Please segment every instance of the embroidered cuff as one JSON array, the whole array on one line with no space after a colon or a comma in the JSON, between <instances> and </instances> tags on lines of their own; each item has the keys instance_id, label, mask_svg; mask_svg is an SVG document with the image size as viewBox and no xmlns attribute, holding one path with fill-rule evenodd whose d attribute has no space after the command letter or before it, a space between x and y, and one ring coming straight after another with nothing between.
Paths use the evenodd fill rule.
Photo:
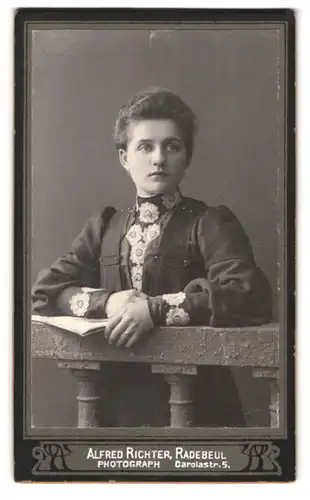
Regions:
<instances>
[{"instance_id":1,"label":"embroidered cuff","mask_svg":"<svg viewBox=\"0 0 310 500\"><path fill-rule=\"evenodd\" d=\"M190 321L190 318L187 312L183 309L179 307L171 307L166 316L166 325L169 326L188 325Z\"/></svg>"},{"instance_id":2,"label":"embroidered cuff","mask_svg":"<svg viewBox=\"0 0 310 500\"><path fill-rule=\"evenodd\" d=\"M187 298L186 294L183 292L178 292L180 293L166 294L161 296L153 297L148 297L148 303L150 311L154 324L158 326L162 326L166 325L170 326L187 325L190 323L190 316L184 308L184 303ZM183 307L179 306L183 305Z\"/></svg>"},{"instance_id":3,"label":"embroidered cuff","mask_svg":"<svg viewBox=\"0 0 310 500\"><path fill-rule=\"evenodd\" d=\"M169 326L186 325L209 325L212 312L210 306L208 293L202 292L192 293L178 292L180 293L169 294L165 294L161 296L153 297L149 297L149 308L154 323L158 326L171 325Z\"/></svg>"},{"instance_id":4,"label":"embroidered cuff","mask_svg":"<svg viewBox=\"0 0 310 500\"><path fill-rule=\"evenodd\" d=\"M169 306L168 312L166 313L165 322L167 326L188 325L190 321L190 317L188 313L184 309L180 307L184 302L186 298L186 294L184 292L180 292L175 294L165 294L161 297Z\"/></svg>"},{"instance_id":5,"label":"embroidered cuff","mask_svg":"<svg viewBox=\"0 0 310 500\"><path fill-rule=\"evenodd\" d=\"M178 292L180 293L170 294L166 294L162 295L162 299L166 301L169 306L176 306L176 307L182 304L186 298L186 294L183 292Z\"/></svg>"},{"instance_id":6,"label":"embroidered cuff","mask_svg":"<svg viewBox=\"0 0 310 500\"><path fill-rule=\"evenodd\" d=\"M101 289L84 287L68 287L61 292L57 299L54 314L61 314L70 315L72 314L79 317L98 318L102 318L106 317L105 308L108 297L113 293L105 289Z\"/></svg>"},{"instance_id":7,"label":"embroidered cuff","mask_svg":"<svg viewBox=\"0 0 310 500\"><path fill-rule=\"evenodd\" d=\"M69 302L70 304L70 308L72 312L75 316L83 317L87 313L90 303L90 294L82 288L80 293L75 293L71 298Z\"/></svg>"}]
</instances>

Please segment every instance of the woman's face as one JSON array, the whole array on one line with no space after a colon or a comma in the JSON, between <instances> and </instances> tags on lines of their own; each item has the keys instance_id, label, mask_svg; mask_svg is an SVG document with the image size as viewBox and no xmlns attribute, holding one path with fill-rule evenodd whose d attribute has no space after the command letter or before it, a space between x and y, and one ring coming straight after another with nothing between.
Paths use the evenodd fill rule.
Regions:
<instances>
[{"instance_id":1,"label":"woman's face","mask_svg":"<svg viewBox=\"0 0 310 500\"><path fill-rule=\"evenodd\" d=\"M119 154L121 163L130 175L137 188L137 194L145 197L175 191L182 179L187 168L187 152L178 127L172 120L166 119L147 119L131 122L127 131L128 137L127 150L120 149Z\"/></svg>"}]
</instances>

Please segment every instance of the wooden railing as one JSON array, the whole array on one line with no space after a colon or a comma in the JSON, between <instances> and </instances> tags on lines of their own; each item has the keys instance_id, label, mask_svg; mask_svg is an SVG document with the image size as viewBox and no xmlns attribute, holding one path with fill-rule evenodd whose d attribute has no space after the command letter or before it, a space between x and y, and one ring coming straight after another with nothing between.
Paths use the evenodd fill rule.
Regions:
<instances>
[{"instance_id":1,"label":"wooden railing","mask_svg":"<svg viewBox=\"0 0 310 500\"><path fill-rule=\"evenodd\" d=\"M279 327L276 323L257 327L235 328L191 327L173 327L159 328L144 342L129 350L110 346L100 332L85 338L47 325L32 324L32 358L56 359L59 367L73 370L78 380L78 427L95 427L99 425L98 414L100 399L100 392L97 382L101 362L138 362L150 364L153 373L162 374L170 385L170 427L192 426L193 420L192 380L197 374L197 368L201 365L252 367L252 376L265 378L269 382L270 392L270 427L274 428L279 427Z\"/></svg>"}]
</instances>

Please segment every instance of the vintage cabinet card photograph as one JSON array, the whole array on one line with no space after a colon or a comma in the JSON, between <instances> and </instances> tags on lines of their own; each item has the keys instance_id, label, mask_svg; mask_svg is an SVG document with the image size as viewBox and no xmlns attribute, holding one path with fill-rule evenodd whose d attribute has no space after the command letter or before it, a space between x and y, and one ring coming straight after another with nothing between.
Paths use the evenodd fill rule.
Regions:
<instances>
[{"instance_id":1,"label":"vintage cabinet card photograph","mask_svg":"<svg viewBox=\"0 0 310 500\"><path fill-rule=\"evenodd\" d=\"M295 478L294 421L294 242L295 178L294 11L282 10L240 10L20 9L15 16L15 448L15 480L24 481L291 481Z\"/></svg>"}]
</instances>

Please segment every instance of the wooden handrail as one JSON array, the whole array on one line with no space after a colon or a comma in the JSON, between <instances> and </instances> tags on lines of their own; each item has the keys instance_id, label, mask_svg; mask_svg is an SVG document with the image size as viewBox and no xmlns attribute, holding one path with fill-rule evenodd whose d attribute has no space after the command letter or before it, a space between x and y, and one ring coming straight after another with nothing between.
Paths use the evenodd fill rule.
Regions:
<instances>
[{"instance_id":1,"label":"wooden handrail","mask_svg":"<svg viewBox=\"0 0 310 500\"><path fill-rule=\"evenodd\" d=\"M82 338L77 335L52 326L33 323L31 349L33 357L71 360L158 363L167 363L201 365L214 365L278 367L279 363L279 325L271 324L254 327L230 328L195 327L165 327L156 329L148 339L130 350L109 345L101 332Z\"/></svg>"},{"instance_id":2,"label":"wooden handrail","mask_svg":"<svg viewBox=\"0 0 310 500\"><path fill-rule=\"evenodd\" d=\"M252 367L252 376L268 379L270 390L270 427L279 427L279 324L270 324L261 326L225 328L201 327L164 327L155 329L150 336L131 349L119 348L109 345L101 331L85 338L49 325L32 323L31 353L33 358L56 359L59 367L72 369L78 380L78 427L89 427L98 426L98 406L100 394L96 386L97 375L102 362L135 362L151 364L152 373L161 373L170 385L171 391L170 402L171 418L171 427L180 427L192 425L192 412L191 383L199 365L210 365L244 367Z\"/></svg>"}]
</instances>

